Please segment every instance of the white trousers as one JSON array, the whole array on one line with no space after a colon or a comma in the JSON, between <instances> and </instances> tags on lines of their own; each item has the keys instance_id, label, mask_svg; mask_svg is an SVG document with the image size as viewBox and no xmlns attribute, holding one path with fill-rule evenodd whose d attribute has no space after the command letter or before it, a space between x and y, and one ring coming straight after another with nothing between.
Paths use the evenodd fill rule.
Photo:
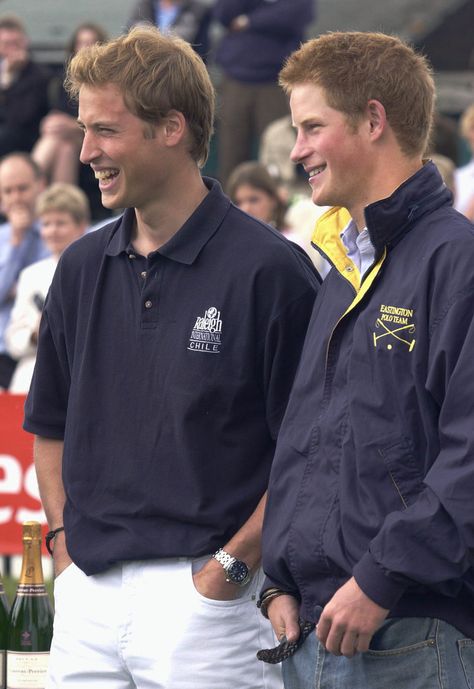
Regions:
<instances>
[{"instance_id":1,"label":"white trousers","mask_svg":"<svg viewBox=\"0 0 474 689\"><path fill-rule=\"evenodd\" d=\"M174 558L121 564L104 573L88 577L74 565L69 566L55 581L55 611L54 632L49 665L48 689L205 689L282 689L280 666L270 666L256 659L257 650L275 645L276 641L268 621L264 619L256 605L263 578L259 572L248 586L239 591L240 597L231 601L214 601L202 597L193 586L192 572L200 569L207 559Z\"/></svg>"}]
</instances>

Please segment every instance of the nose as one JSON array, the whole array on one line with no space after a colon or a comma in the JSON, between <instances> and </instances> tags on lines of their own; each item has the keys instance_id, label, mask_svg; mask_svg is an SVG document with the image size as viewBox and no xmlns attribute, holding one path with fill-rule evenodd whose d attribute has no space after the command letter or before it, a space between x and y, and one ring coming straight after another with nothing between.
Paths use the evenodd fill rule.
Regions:
<instances>
[{"instance_id":1,"label":"nose","mask_svg":"<svg viewBox=\"0 0 474 689\"><path fill-rule=\"evenodd\" d=\"M306 144L303 137L299 134L298 134L294 145L292 150L290 154L290 158L292 162L296 164L302 162L308 153Z\"/></svg>"},{"instance_id":2,"label":"nose","mask_svg":"<svg viewBox=\"0 0 474 689\"><path fill-rule=\"evenodd\" d=\"M97 145L95 138L92 132L85 131L80 154L80 161L84 164L89 164L96 160L100 154L100 150Z\"/></svg>"}]
</instances>

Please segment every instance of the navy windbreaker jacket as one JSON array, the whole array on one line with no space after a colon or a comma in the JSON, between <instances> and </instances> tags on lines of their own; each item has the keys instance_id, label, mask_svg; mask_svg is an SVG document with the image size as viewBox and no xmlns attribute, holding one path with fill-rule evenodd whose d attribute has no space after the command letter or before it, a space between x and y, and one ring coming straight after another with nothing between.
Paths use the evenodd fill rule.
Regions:
<instances>
[{"instance_id":1,"label":"navy windbreaker jacket","mask_svg":"<svg viewBox=\"0 0 474 689\"><path fill-rule=\"evenodd\" d=\"M333 264L316 301L295 383L280 433L272 470L264 530L263 564L270 584L291 592L301 599L301 615L315 621L320 609L351 575L372 600L390 610L390 616L424 616L441 618L474 637L474 227L451 207L451 197L433 163L428 163L387 198L365 208L367 226L376 251L375 263L362 280L345 252L335 224L338 209L332 209L321 220L317 230L318 247Z\"/></svg>"}]
</instances>

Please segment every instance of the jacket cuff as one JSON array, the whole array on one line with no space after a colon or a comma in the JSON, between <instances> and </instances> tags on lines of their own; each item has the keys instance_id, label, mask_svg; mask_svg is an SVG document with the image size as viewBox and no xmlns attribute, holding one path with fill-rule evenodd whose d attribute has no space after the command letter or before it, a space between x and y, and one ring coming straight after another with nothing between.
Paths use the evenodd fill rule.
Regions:
<instances>
[{"instance_id":1,"label":"jacket cuff","mask_svg":"<svg viewBox=\"0 0 474 689\"><path fill-rule=\"evenodd\" d=\"M362 590L370 599L383 608L390 610L394 607L407 588L408 584L394 579L387 575L375 560L370 552L366 552L359 562L355 566L353 570L353 575L357 583Z\"/></svg>"}]
</instances>

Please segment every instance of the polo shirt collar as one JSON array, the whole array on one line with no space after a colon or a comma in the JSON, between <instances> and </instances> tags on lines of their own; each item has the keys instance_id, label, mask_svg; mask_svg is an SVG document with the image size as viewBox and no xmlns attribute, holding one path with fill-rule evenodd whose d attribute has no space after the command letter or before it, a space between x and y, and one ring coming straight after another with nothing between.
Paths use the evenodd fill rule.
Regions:
<instances>
[{"instance_id":1,"label":"polo shirt collar","mask_svg":"<svg viewBox=\"0 0 474 689\"><path fill-rule=\"evenodd\" d=\"M210 178L202 177L209 191L207 195L180 229L172 236L170 240L157 250L158 253L174 261L190 265L194 262L202 249L218 229L229 209L231 204L230 200L223 192L220 183ZM112 229L112 234L106 251L107 255L116 256L124 252L129 253L131 235L135 218L134 209L126 209L122 217Z\"/></svg>"}]
</instances>

